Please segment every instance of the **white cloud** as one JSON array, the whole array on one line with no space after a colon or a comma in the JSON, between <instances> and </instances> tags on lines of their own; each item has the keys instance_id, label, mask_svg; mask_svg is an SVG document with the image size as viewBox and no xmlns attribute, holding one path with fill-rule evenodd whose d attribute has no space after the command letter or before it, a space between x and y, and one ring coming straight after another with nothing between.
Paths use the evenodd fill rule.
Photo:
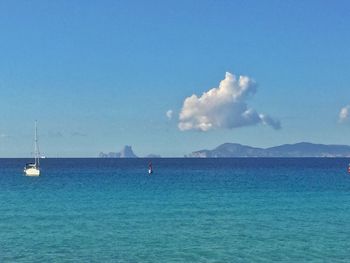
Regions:
<instances>
[{"instance_id":1,"label":"white cloud","mask_svg":"<svg viewBox=\"0 0 350 263\"><path fill-rule=\"evenodd\" d=\"M166 113L167 118L170 120L171 120L173 115L173 111L172 110L168 110Z\"/></svg>"},{"instance_id":2,"label":"white cloud","mask_svg":"<svg viewBox=\"0 0 350 263\"><path fill-rule=\"evenodd\" d=\"M253 80L246 76L239 76L238 78L234 75L226 71L225 79L221 81L219 87L215 88L203 93L202 96L193 95L185 99L179 117L179 129L183 131L188 130L194 130L207 131L213 129L230 129L244 126L260 124L268 125L276 129L280 129L280 122L265 114L261 114L247 105L246 100L256 92L256 84Z\"/></svg>"},{"instance_id":3,"label":"white cloud","mask_svg":"<svg viewBox=\"0 0 350 263\"><path fill-rule=\"evenodd\" d=\"M348 105L344 107L340 110L339 117L339 121L341 122L345 122L350 120L350 105Z\"/></svg>"},{"instance_id":4,"label":"white cloud","mask_svg":"<svg viewBox=\"0 0 350 263\"><path fill-rule=\"evenodd\" d=\"M260 119L263 124L266 125L270 126L277 130L281 128L281 125L279 120L274 119L267 115L261 114L259 114Z\"/></svg>"}]
</instances>

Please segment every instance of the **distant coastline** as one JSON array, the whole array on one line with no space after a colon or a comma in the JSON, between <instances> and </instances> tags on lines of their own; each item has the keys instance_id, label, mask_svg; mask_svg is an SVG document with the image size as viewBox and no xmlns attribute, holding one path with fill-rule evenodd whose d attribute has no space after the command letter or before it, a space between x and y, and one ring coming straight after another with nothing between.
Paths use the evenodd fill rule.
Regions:
<instances>
[{"instance_id":1,"label":"distant coastline","mask_svg":"<svg viewBox=\"0 0 350 263\"><path fill-rule=\"evenodd\" d=\"M299 142L301 143L290 144L286 144L278 146L267 148L260 148L243 145L236 143L225 143L211 150L203 150L195 151L185 156L189 158L219 158L242 157L274 157L278 158L285 157L295 158L300 157L300 158L307 157L326 157L330 158L345 157L350 157L350 146L346 145L332 145L316 144L305 142Z\"/></svg>"},{"instance_id":2,"label":"distant coastline","mask_svg":"<svg viewBox=\"0 0 350 263\"><path fill-rule=\"evenodd\" d=\"M202 150L194 151L182 157L172 157L175 158L237 158L235 157L244 158L286 158L305 158L309 157L324 158L345 158L350 157L350 145L335 145L317 144L306 142L299 142L301 143L287 144L266 148L261 148L244 145L236 143L224 143L211 150L204 149ZM151 154L140 157L135 154L131 146L128 145L123 147L120 152L107 152L109 153L100 152L98 156L100 158L163 158L157 154Z\"/></svg>"}]
</instances>

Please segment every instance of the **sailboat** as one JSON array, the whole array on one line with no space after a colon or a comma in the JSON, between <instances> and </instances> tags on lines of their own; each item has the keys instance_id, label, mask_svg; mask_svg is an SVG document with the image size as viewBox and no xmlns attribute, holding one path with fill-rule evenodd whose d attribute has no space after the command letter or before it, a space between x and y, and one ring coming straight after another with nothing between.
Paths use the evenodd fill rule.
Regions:
<instances>
[{"instance_id":1,"label":"sailboat","mask_svg":"<svg viewBox=\"0 0 350 263\"><path fill-rule=\"evenodd\" d=\"M24 168L24 172L26 176L39 176L40 174L40 164L39 159L40 161L40 156L38 144L37 133L37 121L35 121L35 129L34 148L34 163L30 163L26 164Z\"/></svg>"}]
</instances>

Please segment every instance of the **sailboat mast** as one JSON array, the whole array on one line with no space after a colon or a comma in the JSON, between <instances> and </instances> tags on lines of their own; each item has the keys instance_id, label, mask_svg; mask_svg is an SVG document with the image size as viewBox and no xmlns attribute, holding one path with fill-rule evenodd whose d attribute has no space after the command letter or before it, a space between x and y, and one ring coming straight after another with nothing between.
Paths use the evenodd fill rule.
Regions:
<instances>
[{"instance_id":1,"label":"sailboat mast","mask_svg":"<svg viewBox=\"0 0 350 263\"><path fill-rule=\"evenodd\" d=\"M35 166L38 167L39 165L39 155L38 157L39 153L38 145L37 130L37 121L35 121L35 145L34 152L35 162Z\"/></svg>"}]
</instances>

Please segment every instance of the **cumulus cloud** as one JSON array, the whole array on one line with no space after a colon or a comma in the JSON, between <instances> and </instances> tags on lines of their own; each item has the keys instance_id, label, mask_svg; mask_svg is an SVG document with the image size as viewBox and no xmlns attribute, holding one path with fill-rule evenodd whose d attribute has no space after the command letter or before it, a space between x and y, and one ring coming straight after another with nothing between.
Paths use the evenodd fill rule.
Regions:
<instances>
[{"instance_id":1,"label":"cumulus cloud","mask_svg":"<svg viewBox=\"0 0 350 263\"><path fill-rule=\"evenodd\" d=\"M261 114L259 114L260 119L263 124L266 125L270 126L277 130L281 128L281 126L280 121L274 119L267 115Z\"/></svg>"},{"instance_id":2,"label":"cumulus cloud","mask_svg":"<svg viewBox=\"0 0 350 263\"><path fill-rule=\"evenodd\" d=\"M259 113L255 109L249 108L246 102L248 98L256 93L256 82L247 76L240 76L238 77L226 71L225 79L220 82L219 87L215 88L203 93L202 96L193 95L185 99L179 116L179 122L178 126L181 131L190 130L194 130L207 131L213 129L231 129L246 126L259 124L259 123L270 126L275 129L280 129L281 126L279 121L274 119L268 115Z\"/></svg>"},{"instance_id":3,"label":"cumulus cloud","mask_svg":"<svg viewBox=\"0 0 350 263\"><path fill-rule=\"evenodd\" d=\"M350 105L348 105L344 107L340 110L339 117L339 122L345 122L350 120Z\"/></svg>"},{"instance_id":4,"label":"cumulus cloud","mask_svg":"<svg viewBox=\"0 0 350 263\"><path fill-rule=\"evenodd\" d=\"M167 118L170 120L171 120L173 115L173 111L172 110L168 110L166 113Z\"/></svg>"}]
</instances>

